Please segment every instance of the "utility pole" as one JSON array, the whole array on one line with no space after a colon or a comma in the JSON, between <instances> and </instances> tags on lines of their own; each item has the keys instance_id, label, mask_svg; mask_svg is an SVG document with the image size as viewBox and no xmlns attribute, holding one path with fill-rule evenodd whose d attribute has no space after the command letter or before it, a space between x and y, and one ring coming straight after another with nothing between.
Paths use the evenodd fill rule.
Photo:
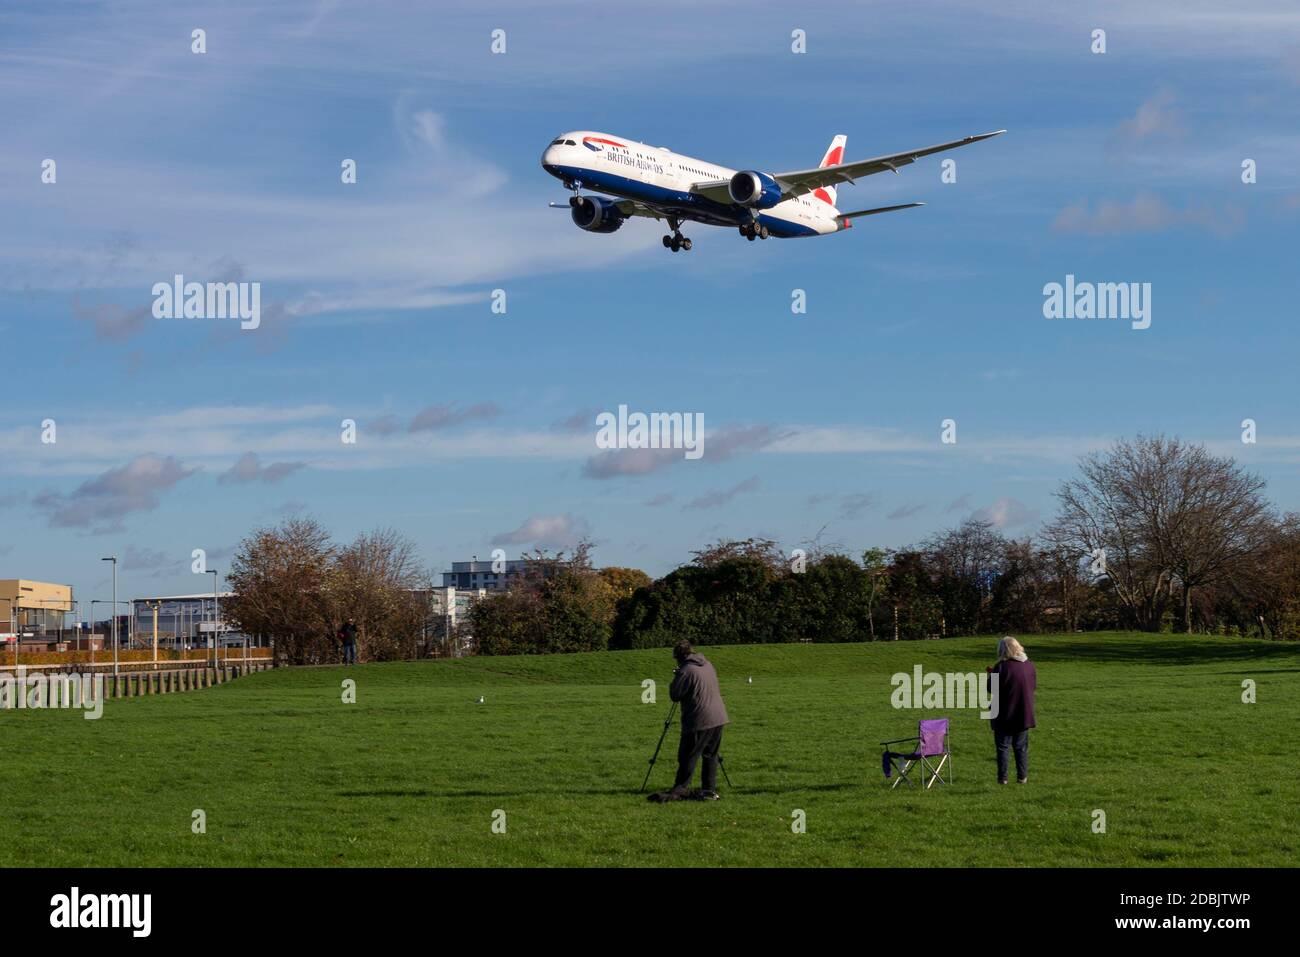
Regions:
<instances>
[{"instance_id":1,"label":"utility pole","mask_svg":"<svg viewBox=\"0 0 1300 957\"><path fill-rule=\"evenodd\" d=\"M214 662L214 668L219 668L219 623L218 586L218 572L215 570L208 570L214 577L213 591L214 605L213 638Z\"/></svg>"},{"instance_id":2,"label":"utility pole","mask_svg":"<svg viewBox=\"0 0 1300 957\"><path fill-rule=\"evenodd\" d=\"M116 556L100 559L104 561L110 561L112 565L112 629L113 641L114 675L117 676L119 669L117 599L117 577L116 570L118 560Z\"/></svg>"}]
</instances>

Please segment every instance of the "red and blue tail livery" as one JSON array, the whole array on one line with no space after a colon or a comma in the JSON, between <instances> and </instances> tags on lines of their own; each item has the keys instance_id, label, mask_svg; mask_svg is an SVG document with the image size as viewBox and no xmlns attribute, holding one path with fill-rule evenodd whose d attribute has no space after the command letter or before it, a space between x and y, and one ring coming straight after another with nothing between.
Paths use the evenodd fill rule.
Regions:
<instances>
[{"instance_id":1,"label":"red and blue tail livery","mask_svg":"<svg viewBox=\"0 0 1300 957\"><path fill-rule=\"evenodd\" d=\"M845 162L846 135L835 135L816 168L773 173L752 169L737 170L658 147L596 131L577 131L559 135L546 147L541 160L543 168L573 192L568 204L550 204L569 209L574 223L587 232L612 233L633 215L666 221L672 233L664 236L664 246L674 251L691 249L691 240L680 233L685 222L734 228L747 240L827 235L849 228L854 218L921 206L918 202L842 212L837 207L837 187L875 173L894 172L926 156L998 136L1004 129L926 147L852 162Z\"/></svg>"}]
</instances>

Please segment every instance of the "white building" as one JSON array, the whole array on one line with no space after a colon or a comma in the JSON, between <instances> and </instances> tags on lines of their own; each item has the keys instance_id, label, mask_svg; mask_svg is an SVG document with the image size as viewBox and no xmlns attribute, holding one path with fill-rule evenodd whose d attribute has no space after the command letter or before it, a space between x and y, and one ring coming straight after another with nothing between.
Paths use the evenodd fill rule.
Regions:
<instances>
[{"instance_id":1,"label":"white building","mask_svg":"<svg viewBox=\"0 0 1300 957\"><path fill-rule=\"evenodd\" d=\"M509 578L523 573L530 563L527 559L512 560L496 563L489 561L480 561L476 560L465 562L453 562L451 571L443 573L443 587L454 587L458 589L497 591L506 589Z\"/></svg>"}]
</instances>

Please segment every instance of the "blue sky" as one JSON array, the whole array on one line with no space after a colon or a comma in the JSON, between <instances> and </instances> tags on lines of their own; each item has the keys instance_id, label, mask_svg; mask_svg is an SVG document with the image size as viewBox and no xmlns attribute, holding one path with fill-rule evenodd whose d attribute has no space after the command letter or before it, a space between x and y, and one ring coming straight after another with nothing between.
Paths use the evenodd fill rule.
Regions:
<instances>
[{"instance_id":1,"label":"blue sky","mask_svg":"<svg viewBox=\"0 0 1300 957\"><path fill-rule=\"evenodd\" d=\"M1010 2L735 4L484 3L451 12L442 4L6 4L0 15L0 331L9 347L0 422L0 575L73 583L80 599L105 597L104 554L119 554L124 596L202 590L189 554L203 547L219 569L247 531L298 512L315 515L342 540L379 525L410 535L435 572L454 559L594 539L597 561L664 572L716 537L772 536L788 550L817 535L850 550L905 544L978 513L1015 536L1033 533L1080 455L1141 431L1180 434L1259 470L1280 508L1298 507L1295 405L1296 237L1300 219L1300 9L1284 2L1047 4ZM847 158L863 158L1005 127L1008 135L955 152L957 183L940 183L940 157L840 189L841 209L923 200L926 208L862 220L849 233L812 240L747 243L732 231L692 226L693 252L666 253L658 223L634 221L613 235L586 235L546 204L566 194L537 164L546 142L566 129L596 128L740 168L776 171L814 166L833 134L848 134ZM704 413L706 456L597 470L594 416L617 408ZM262 283L262 328L151 318L151 286L179 272L199 281L238 278ZM1152 283L1152 325L1044 319L1042 288L1069 273L1084 281ZM358 183L340 184L342 159L357 160ZM343 418L360 424L355 446L339 441ZM957 444L939 443L944 418L958 421ZM1245 417L1258 422L1258 444L1239 441ZM806 290L807 314L791 314L791 290ZM491 30L506 30L506 54L490 53ZM790 52L793 29L807 31L807 54ZM506 290L507 313L491 313L491 290ZM194 28L206 30L207 53L189 51ZM1107 53L1090 52L1092 30L1106 30ZM41 183L43 159L57 161L57 183ZM1258 183L1240 181L1245 158L1257 162ZM41 443L43 420L57 422L57 442Z\"/></svg>"}]
</instances>

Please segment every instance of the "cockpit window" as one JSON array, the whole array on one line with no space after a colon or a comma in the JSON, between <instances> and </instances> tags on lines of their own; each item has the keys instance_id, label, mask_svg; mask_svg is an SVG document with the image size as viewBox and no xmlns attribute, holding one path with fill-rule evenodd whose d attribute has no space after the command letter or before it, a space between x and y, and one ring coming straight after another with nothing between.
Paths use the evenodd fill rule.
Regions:
<instances>
[{"instance_id":1,"label":"cockpit window","mask_svg":"<svg viewBox=\"0 0 1300 957\"><path fill-rule=\"evenodd\" d=\"M565 145L565 141L561 138L558 138L553 141L551 145Z\"/></svg>"},{"instance_id":2,"label":"cockpit window","mask_svg":"<svg viewBox=\"0 0 1300 957\"><path fill-rule=\"evenodd\" d=\"M565 145L576 146L577 144L572 140L565 140L564 143Z\"/></svg>"}]
</instances>

